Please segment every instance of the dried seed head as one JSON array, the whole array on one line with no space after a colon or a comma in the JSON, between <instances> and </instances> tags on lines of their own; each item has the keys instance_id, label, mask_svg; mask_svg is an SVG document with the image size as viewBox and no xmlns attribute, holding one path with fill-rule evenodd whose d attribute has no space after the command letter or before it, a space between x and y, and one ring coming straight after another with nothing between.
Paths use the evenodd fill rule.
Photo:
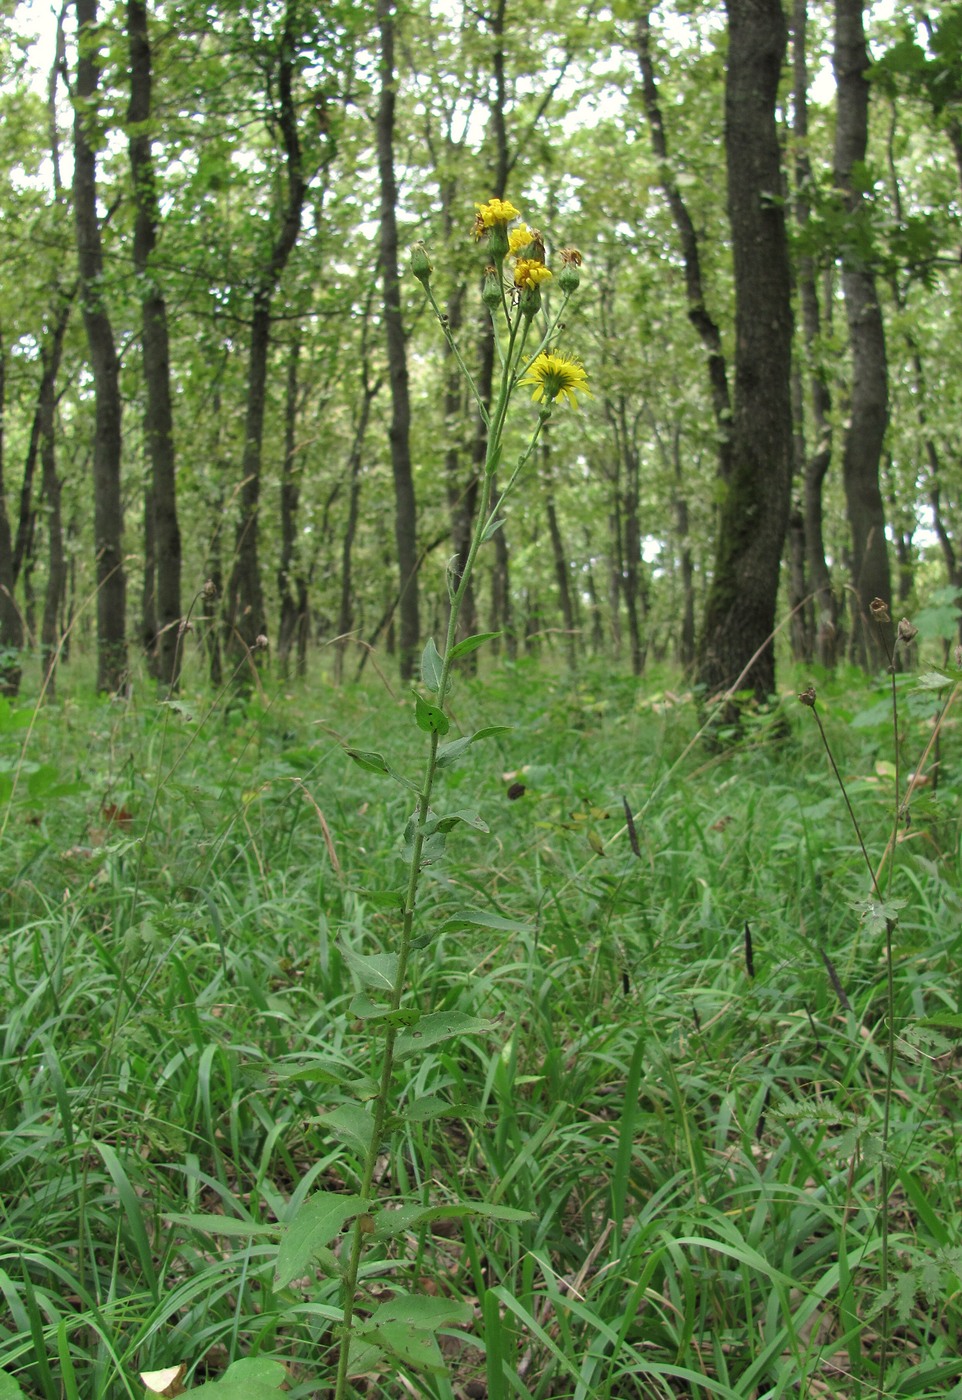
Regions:
<instances>
[{"instance_id":1,"label":"dried seed head","mask_svg":"<svg viewBox=\"0 0 962 1400\"><path fill-rule=\"evenodd\" d=\"M810 685L807 689L798 695L798 699L800 703L808 707L814 708L816 701L816 693L814 685Z\"/></svg>"},{"instance_id":2,"label":"dried seed head","mask_svg":"<svg viewBox=\"0 0 962 1400\"><path fill-rule=\"evenodd\" d=\"M209 601L216 600L218 591L216 586L212 579L208 578L203 585L202 593L204 598Z\"/></svg>"},{"instance_id":3,"label":"dried seed head","mask_svg":"<svg viewBox=\"0 0 962 1400\"><path fill-rule=\"evenodd\" d=\"M266 635L262 633L257 636L255 640L255 649L263 650L268 648L269 643Z\"/></svg>"},{"instance_id":4,"label":"dried seed head","mask_svg":"<svg viewBox=\"0 0 962 1400\"><path fill-rule=\"evenodd\" d=\"M905 644L909 644L918 634L918 629L907 618L903 618L898 622L897 637L899 641Z\"/></svg>"},{"instance_id":5,"label":"dried seed head","mask_svg":"<svg viewBox=\"0 0 962 1400\"><path fill-rule=\"evenodd\" d=\"M878 623L887 623L891 621L888 607L884 600L880 598L874 598L870 605L870 611L874 620Z\"/></svg>"}]
</instances>

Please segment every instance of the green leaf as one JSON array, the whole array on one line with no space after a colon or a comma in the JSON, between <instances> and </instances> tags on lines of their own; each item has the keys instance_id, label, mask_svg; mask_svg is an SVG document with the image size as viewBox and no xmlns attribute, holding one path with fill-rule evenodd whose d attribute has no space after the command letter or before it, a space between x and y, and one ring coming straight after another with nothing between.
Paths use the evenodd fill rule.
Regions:
<instances>
[{"instance_id":1,"label":"green leaf","mask_svg":"<svg viewBox=\"0 0 962 1400\"><path fill-rule=\"evenodd\" d=\"M260 1222L233 1217L211 1214L185 1213L183 1214L171 1214L165 1217L175 1224L179 1224L211 1236L245 1238L249 1239L260 1236L277 1236L283 1227L275 1222Z\"/></svg>"},{"instance_id":2,"label":"green leaf","mask_svg":"<svg viewBox=\"0 0 962 1400\"><path fill-rule=\"evenodd\" d=\"M428 689L436 693L440 688L443 665L443 661L433 639L429 639L422 654L421 663L421 675L423 683Z\"/></svg>"},{"instance_id":3,"label":"green leaf","mask_svg":"<svg viewBox=\"0 0 962 1400\"><path fill-rule=\"evenodd\" d=\"M401 1032L396 1040L395 1055L398 1060L423 1051L436 1044L452 1038L469 1034L486 1033L494 1028L496 1022L453 1011L424 1014L416 1027Z\"/></svg>"},{"instance_id":4,"label":"green leaf","mask_svg":"<svg viewBox=\"0 0 962 1400\"><path fill-rule=\"evenodd\" d=\"M512 920L488 911L467 909L458 911L446 918L442 927L442 932L454 932L466 924L506 932L530 932L530 924L522 921Z\"/></svg>"},{"instance_id":5,"label":"green leaf","mask_svg":"<svg viewBox=\"0 0 962 1400\"><path fill-rule=\"evenodd\" d=\"M421 1330L432 1332L442 1327L469 1326L473 1319L473 1311L470 1305L456 1300L419 1294L395 1294L392 1298L379 1305L368 1320L370 1325L379 1326L393 1322L400 1322L412 1325Z\"/></svg>"},{"instance_id":6,"label":"green leaf","mask_svg":"<svg viewBox=\"0 0 962 1400\"><path fill-rule=\"evenodd\" d=\"M360 767L365 770L383 775L390 775L392 771L381 754L373 751L364 751L352 748L346 748L345 753Z\"/></svg>"},{"instance_id":7,"label":"green leaf","mask_svg":"<svg viewBox=\"0 0 962 1400\"><path fill-rule=\"evenodd\" d=\"M485 543L495 535L505 522L505 518L501 517L493 520L488 523L484 529L481 539L481 543Z\"/></svg>"},{"instance_id":8,"label":"green leaf","mask_svg":"<svg viewBox=\"0 0 962 1400\"><path fill-rule=\"evenodd\" d=\"M375 1003L362 991L355 995L350 1005L350 1013L359 1019L366 1021L375 1021L394 1027L412 1026L420 1020L422 1013L416 1008L402 1008L395 1010L388 1006Z\"/></svg>"},{"instance_id":9,"label":"green leaf","mask_svg":"<svg viewBox=\"0 0 962 1400\"><path fill-rule=\"evenodd\" d=\"M437 757L437 767L443 767L450 766L473 744L484 739L511 732L511 726L497 725L483 728L470 735L457 739L439 749Z\"/></svg>"},{"instance_id":10,"label":"green leaf","mask_svg":"<svg viewBox=\"0 0 962 1400\"><path fill-rule=\"evenodd\" d=\"M429 819L425 825L425 834L430 835L436 832L447 833L460 823L486 833L489 831L489 827L478 814L468 809L462 809L456 812L440 817Z\"/></svg>"},{"instance_id":11,"label":"green leaf","mask_svg":"<svg viewBox=\"0 0 962 1400\"><path fill-rule=\"evenodd\" d=\"M916 680L917 687L924 690L941 690L954 684L953 678L938 670L931 670L919 675Z\"/></svg>"},{"instance_id":12,"label":"green leaf","mask_svg":"<svg viewBox=\"0 0 962 1400\"><path fill-rule=\"evenodd\" d=\"M234 1362L217 1381L208 1382L185 1393L193 1400L198 1397L208 1400L276 1400L277 1394L290 1378L286 1369L280 1362L261 1357L248 1357Z\"/></svg>"},{"instance_id":13,"label":"green leaf","mask_svg":"<svg viewBox=\"0 0 962 1400\"><path fill-rule=\"evenodd\" d=\"M460 1119L469 1119L480 1120L481 1116L480 1112L469 1105L452 1103L435 1095L427 1095L418 1098L405 1106L404 1115L405 1122L428 1122L440 1117L456 1117Z\"/></svg>"},{"instance_id":14,"label":"green leaf","mask_svg":"<svg viewBox=\"0 0 962 1400\"><path fill-rule=\"evenodd\" d=\"M366 1203L360 1196L318 1191L303 1201L288 1223L280 1244L275 1269L275 1285L282 1288L306 1272L310 1261L319 1251L338 1235L345 1223L363 1211Z\"/></svg>"},{"instance_id":15,"label":"green leaf","mask_svg":"<svg viewBox=\"0 0 962 1400\"><path fill-rule=\"evenodd\" d=\"M461 1202L426 1208L413 1204L394 1209L380 1210L375 1217L375 1237L380 1238L391 1238L437 1220L453 1220L471 1218L486 1218L510 1224L523 1224L537 1218L533 1213L509 1207L478 1202Z\"/></svg>"},{"instance_id":16,"label":"green leaf","mask_svg":"<svg viewBox=\"0 0 962 1400\"><path fill-rule=\"evenodd\" d=\"M420 729L425 732L443 735L447 733L450 727L449 722L442 710L424 700L422 696L415 692L416 712L416 721Z\"/></svg>"},{"instance_id":17,"label":"green leaf","mask_svg":"<svg viewBox=\"0 0 962 1400\"><path fill-rule=\"evenodd\" d=\"M373 1136L373 1118L358 1104L346 1104L329 1113L321 1115L313 1121L327 1128L338 1138L360 1152L365 1153L369 1150Z\"/></svg>"},{"instance_id":18,"label":"green leaf","mask_svg":"<svg viewBox=\"0 0 962 1400\"><path fill-rule=\"evenodd\" d=\"M6 1372L0 1372L0 1400L22 1400L24 1393L18 1382Z\"/></svg>"},{"instance_id":19,"label":"green leaf","mask_svg":"<svg viewBox=\"0 0 962 1400\"><path fill-rule=\"evenodd\" d=\"M389 1322L382 1326L366 1326L360 1334L364 1340L371 1340L384 1351L421 1371L443 1373L447 1369L433 1334L407 1323Z\"/></svg>"},{"instance_id":20,"label":"green leaf","mask_svg":"<svg viewBox=\"0 0 962 1400\"><path fill-rule=\"evenodd\" d=\"M339 944L344 959L363 985L388 993L394 992L397 973L398 955L393 953L382 953L366 955L358 954L343 942Z\"/></svg>"},{"instance_id":21,"label":"green leaf","mask_svg":"<svg viewBox=\"0 0 962 1400\"><path fill-rule=\"evenodd\" d=\"M489 641L499 638L503 634L499 631L473 635L464 639L453 646L450 653L450 659L453 661L476 650Z\"/></svg>"}]
</instances>

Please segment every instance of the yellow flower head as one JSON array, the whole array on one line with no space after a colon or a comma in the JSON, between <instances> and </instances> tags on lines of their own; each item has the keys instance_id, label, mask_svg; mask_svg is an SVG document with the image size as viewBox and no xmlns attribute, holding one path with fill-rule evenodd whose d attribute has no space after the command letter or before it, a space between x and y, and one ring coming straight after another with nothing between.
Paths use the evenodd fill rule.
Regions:
<instances>
[{"instance_id":1,"label":"yellow flower head","mask_svg":"<svg viewBox=\"0 0 962 1400\"><path fill-rule=\"evenodd\" d=\"M519 212L510 202L495 198L485 203L476 205L477 211L474 228L474 236L477 241L493 231L497 240L503 244L503 252L507 247L506 226L513 220L519 217Z\"/></svg>"},{"instance_id":2,"label":"yellow flower head","mask_svg":"<svg viewBox=\"0 0 962 1400\"><path fill-rule=\"evenodd\" d=\"M515 265L514 274L514 283L517 288L532 290L552 277L552 273L542 262L531 259L519 259Z\"/></svg>"},{"instance_id":3,"label":"yellow flower head","mask_svg":"<svg viewBox=\"0 0 962 1400\"><path fill-rule=\"evenodd\" d=\"M579 361L550 352L542 352L535 359L519 383L527 385L534 385L533 400L541 403L560 402L563 397L567 398L574 409L579 408L575 392L582 392L592 397L587 385L586 373Z\"/></svg>"},{"instance_id":4,"label":"yellow flower head","mask_svg":"<svg viewBox=\"0 0 962 1400\"><path fill-rule=\"evenodd\" d=\"M508 237L509 251L512 256L517 256L533 241L534 233L525 223L521 224L510 232Z\"/></svg>"}]
</instances>

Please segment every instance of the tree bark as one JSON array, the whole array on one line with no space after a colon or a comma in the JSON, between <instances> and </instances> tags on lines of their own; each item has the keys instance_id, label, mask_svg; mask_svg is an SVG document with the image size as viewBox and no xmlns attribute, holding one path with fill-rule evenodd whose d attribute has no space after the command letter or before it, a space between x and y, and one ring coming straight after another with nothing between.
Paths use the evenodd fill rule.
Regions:
<instances>
[{"instance_id":1,"label":"tree bark","mask_svg":"<svg viewBox=\"0 0 962 1400\"><path fill-rule=\"evenodd\" d=\"M408 679L415 675L420 652L419 587L417 573L417 512L410 448L410 407L406 341L401 309L397 219L396 214L398 200L394 156L396 81L394 53L394 0L376 0L380 42L380 94L377 121L377 146L380 192L380 255L383 284L384 318L392 408L389 435L395 495L395 535L400 582L398 651L401 678Z\"/></svg>"},{"instance_id":2,"label":"tree bark","mask_svg":"<svg viewBox=\"0 0 962 1400\"><path fill-rule=\"evenodd\" d=\"M56 468L55 412L56 408L56 383L70 308L69 299L61 309L50 344L43 357L43 373L38 404L43 495L47 519L48 559L47 576L41 630L42 667L47 701L55 698L57 659L63 634L60 623L66 596L67 574L61 502L61 484Z\"/></svg>"},{"instance_id":3,"label":"tree bark","mask_svg":"<svg viewBox=\"0 0 962 1400\"><path fill-rule=\"evenodd\" d=\"M792 467L792 421L790 383L792 327L790 281L775 107L787 36L780 0L727 0L729 49L725 96L729 215L732 233L736 308L736 350L731 472L721 507L713 579L708 593L696 675L710 697L739 683L764 700L774 689L775 672L772 639L781 559L789 508Z\"/></svg>"},{"instance_id":4,"label":"tree bark","mask_svg":"<svg viewBox=\"0 0 962 1400\"><path fill-rule=\"evenodd\" d=\"M803 449L803 510L806 572L815 607L815 656L822 666L833 667L837 658L838 609L825 553L822 494L832 456L831 395L824 367L819 361L819 344L822 330L816 264L811 254L802 253L797 260L797 282L810 395L813 450ZM793 25L793 68L795 159L795 215L799 228L804 229L812 216L809 196L814 179L808 153L807 0L794 0Z\"/></svg>"},{"instance_id":5,"label":"tree bark","mask_svg":"<svg viewBox=\"0 0 962 1400\"><path fill-rule=\"evenodd\" d=\"M151 119L152 65L145 0L126 0L130 64L130 98L128 107L129 151L135 206L133 257L141 304L141 335L146 404L144 416L145 441L151 468L150 499L154 568L151 612L153 665L158 680L170 690L176 688L180 638L181 604L181 543L176 504L176 471L170 381L170 362L166 302L150 262L156 245L159 218L149 124Z\"/></svg>"},{"instance_id":6,"label":"tree bark","mask_svg":"<svg viewBox=\"0 0 962 1400\"><path fill-rule=\"evenodd\" d=\"M275 72L270 75L271 86L275 82L279 102L277 116L284 151L287 185L285 202L280 212L280 225L264 267L260 271L253 293L247 381L244 449L234 558L226 601L226 650L241 666L267 632L267 619L259 563L259 510L267 377L273 295L299 235L306 188L293 87L297 61L296 2L288 0Z\"/></svg>"},{"instance_id":7,"label":"tree bark","mask_svg":"<svg viewBox=\"0 0 962 1400\"><path fill-rule=\"evenodd\" d=\"M296 338L288 352L287 377L285 397L285 438L280 490L280 513L281 547L277 578L280 605L278 631L277 656L280 673L284 678L288 677L290 656L300 628L302 606L306 604L306 583L297 553L297 526L299 506L299 469L296 463L297 449L296 433L298 400L298 368L301 346Z\"/></svg>"},{"instance_id":8,"label":"tree bark","mask_svg":"<svg viewBox=\"0 0 962 1400\"><path fill-rule=\"evenodd\" d=\"M97 689L114 692L124 685L127 669L127 648L125 632L126 584L122 553L123 513L121 489L121 404L118 361L111 322L105 305L101 235L96 203L96 157L92 142L92 124L96 114L99 71L96 39L97 0L76 0L78 51L75 91L73 192L81 303L95 390L95 428L93 454L94 519L97 592Z\"/></svg>"},{"instance_id":9,"label":"tree bark","mask_svg":"<svg viewBox=\"0 0 962 1400\"><path fill-rule=\"evenodd\" d=\"M558 589L558 599L564 631L565 649L569 667L573 672L577 663L577 632L569 576L569 563L562 536L555 503L549 428L547 423L542 432L540 453L545 506L556 581Z\"/></svg>"},{"instance_id":10,"label":"tree bark","mask_svg":"<svg viewBox=\"0 0 962 1400\"><path fill-rule=\"evenodd\" d=\"M637 19L635 33L635 46L642 78L642 94L649 128L652 150L659 163L659 182L668 204L679 239L684 263L688 318L701 340L704 348L716 430L719 477L727 481L732 469L731 405L726 362L722 349L720 329L707 308L703 283L697 234L679 186L671 176L668 147L651 54L650 10L645 7Z\"/></svg>"},{"instance_id":11,"label":"tree bark","mask_svg":"<svg viewBox=\"0 0 962 1400\"><path fill-rule=\"evenodd\" d=\"M842 251L842 280L852 364L850 402L843 449L843 476L848 520L852 538L853 640L856 658L863 667L874 668L887 662L894 635L891 623L878 625L871 617L870 604L876 597L891 606L891 574L885 534L885 516L879 473L888 415L888 378L884 327L873 271L852 247ZM834 62L837 87L837 102L834 179L850 218L856 222L863 214L864 199L853 175L865 160L868 136L869 88L866 72L869 62L864 33L861 0L836 0Z\"/></svg>"},{"instance_id":12,"label":"tree bark","mask_svg":"<svg viewBox=\"0 0 962 1400\"><path fill-rule=\"evenodd\" d=\"M5 347L0 333L0 694L14 696L18 693L21 675L20 653L23 646L23 624L14 596L14 582L12 538L4 487L4 432L6 365Z\"/></svg>"}]
</instances>

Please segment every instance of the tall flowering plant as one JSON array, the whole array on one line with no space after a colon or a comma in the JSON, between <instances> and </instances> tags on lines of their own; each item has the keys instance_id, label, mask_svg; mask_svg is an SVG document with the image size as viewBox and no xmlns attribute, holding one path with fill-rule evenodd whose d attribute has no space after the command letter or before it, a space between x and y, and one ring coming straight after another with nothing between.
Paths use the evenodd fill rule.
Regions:
<instances>
[{"instance_id":1,"label":"tall flowering plant","mask_svg":"<svg viewBox=\"0 0 962 1400\"><path fill-rule=\"evenodd\" d=\"M346 1103L323 1117L328 1128L344 1142L355 1162L355 1192L318 1192L306 1198L289 1222L278 1253L277 1282L285 1286L316 1260L339 1277L341 1309L335 1400L347 1400L351 1377L391 1365L444 1369L435 1334L439 1328L467 1325L472 1309L456 1300L419 1296L392 1282L388 1299L371 1297L363 1281L395 1237L446 1215L520 1221L524 1213L474 1200L435 1205L385 1198L374 1185L377 1163L399 1122L397 1113L403 1074L429 1048L444 1040L491 1030L491 1022L459 1012L423 1012L412 997L408 975L411 961L428 937L418 926L418 895L426 867L438 856L449 833L460 825L488 830L479 814L467 809L439 813L433 806L440 773L457 762L470 745L500 731L492 728L447 740L451 722L447 709L452 670L458 659L482 646L494 634L481 634L456 641L458 620L480 548L498 530L505 501L516 488L543 428L559 403L578 408L578 394L589 394L584 366L556 344L566 307L580 280L581 254L572 247L560 251L557 269L548 266L542 234L526 225L514 205L497 197L477 206L474 235L488 257L480 294L493 319L501 374L490 404L482 397L434 295L429 252L422 242L411 249L411 271L421 284L468 384L486 432L487 447L477 515L465 560L448 567L448 624L440 648L432 638L424 647L412 718L426 736L427 756L419 779L399 775L379 752L348 748L347 752L362 769L396 779L412 792L413 810L404 831L406 878L395 946L388 951L364 952L345 944L343 954L359 986L350 1013L380 1038L378 1089L363 1103ZM530 388L536 409L526 447L507 471L504 462L506 424L514 396ZM451 1106L440 1099L418 1104L418 1120L451 1113ZM562 294L556 313L547 316L544 295L555 284ZM340 1254L328 1247L348 1223L352 1226ZM476 911L464 910L464 923L482 922Z\"/></svg>"}]
</instances>

